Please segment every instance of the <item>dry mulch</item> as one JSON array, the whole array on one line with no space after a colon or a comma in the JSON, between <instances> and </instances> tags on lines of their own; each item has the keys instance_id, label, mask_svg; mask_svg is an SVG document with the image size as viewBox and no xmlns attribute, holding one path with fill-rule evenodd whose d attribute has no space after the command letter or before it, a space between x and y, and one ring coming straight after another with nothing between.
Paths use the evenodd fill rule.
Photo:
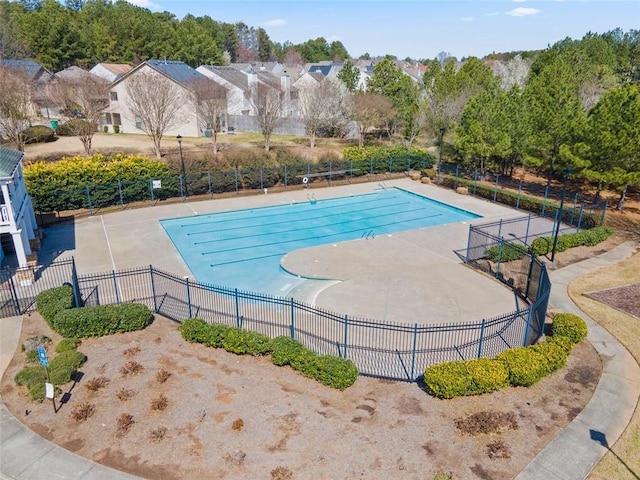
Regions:
<instances>
[{"instance_id":1,"label":"dry mulch","mask_svg":"<svg viewBox=\"0 0 640 480\"><path fill-rule=\"evenodd\" d=\"M638 319L640 319L640 282L619 287L597 291L585 293L585 296L591 298Z\"/></svg>"}]
</instances>

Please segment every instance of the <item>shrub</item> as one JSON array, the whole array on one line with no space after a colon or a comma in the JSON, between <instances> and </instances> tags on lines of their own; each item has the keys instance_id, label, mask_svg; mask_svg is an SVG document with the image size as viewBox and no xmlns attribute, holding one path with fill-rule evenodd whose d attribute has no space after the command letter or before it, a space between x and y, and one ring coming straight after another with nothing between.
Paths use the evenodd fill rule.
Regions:
<instances>
[{"instance_id":1,"label":"shrub","mask_svg":"<svg viewBox=\"0 0 640 480\"><path fill-rule=\"evenodd\" d=\"M42 125L36 125L26 128L23 133L25 140L26 144L51 142L55 140L55 134L54 130L49 127Z\"/></svg>"},{"instance_id":2,"label":"shrub","mask_svg":"<svg viewBox=\"0 0 640 480\"><path fill-rule=\"evenodd\" d=\"M113 125L113 129L115 134L120 133L120 126L118 125Z\"/></svg>"},{"instance_id":3,"label":"shrub","mask_svg":"<svg viewBox=\"0 0 640 480\"><path fill-rule=\"evenodd\" d=\"M43 384L47 381L45 369L41 366L32 366L24 368L19 372L15 375L14 379L15 383L19 386L23 386L30 387L37 384Z\"/></svg>"},{"instance_id":4,"label":"shrub","mask_svg":"<svg viewBox=\"0 0 640 480\"><path fill-rule=\"evenodd\" d=\"M528 347L517 347L504 351L495 358L504 364L509 374L509 381L512 386L530 386L536 383L548 373L548 367L545 359L542 354Z\"/></svg>"},{"instance_id":5,"label":"shrub","mask_svg":"<svg viewBox=\"0 0 640 480\"><path fill-rule=\"evenodd\" d=\"M134 347L130 347L124 350L123 352L123 356L127 358L130 358L136 355L141 351L140 347L136 346Z\"/></svg>"},{"instance_id":6,"label":"shrub","mask_svg":"<svg viewBox=\"0 0 640 480\"><path fill-rule=\"evenodd\" d=\"M86 420L94 414L95 410L95 406L92 404L86 402L82 402L74 407L71 412L71 417L77 421L77 422L81 422Z\"/></svg>"},{"instance_id":7,"label":"shrub","mask_svg":"<svg viewBox=\"0 0 640 480\"><path fill-rule=\"evenodd\" d=\"M296 357L307 349L302 344L295 340L285 336L281 336L271 340L271 359L273 364L279 366L291 365L292 362L295 361Z\"/></svg>"},{"instance_id":8,"label":"shrub","mask_svg":"<svg viewBox=\"0 0 640 480\"><path fill-rule=\"evenodd\" d=\"M582 341L587 338L588 329L585 321L580 317L574 314L568 313L559 313L554 316L552 326L551 324L552 337L561 336L569 338L574 344Z\"/></svg>"},{"instance_id":9,"label":"shrub","mask_svg":"<svg viewBox=\"0 0 640 480\"><path fill-rule=\"evenodd\" d=\"M424 380L427 392L436 397L448 399L455 397L464 395L470 390L472 382L464 361L454 361L436 364L428 367L424 373Z\"/></svg>"},{"instance_id":10,"label":"shrub","mask_svg":"<svg viewBox=\"0 0 640 480\"><path fill-rule=\"evenodd\" d=\"M552 251L553 239L552 237L537 237L532 243L531 247L533 252L538 256L548 255L547 254Z\"/></svg>"},{"instance_id":11,"label":"shrub","mask_svg":"<svg viewBox=\"0 0 640 480\"><path fill-rule=\"evenodd\" d=\"M315 366L312 378L325 385L335 389L343 390L352 385L356 380L359 374L357 368L351 360L329 355L316 356L315 362Z\"/></svg>"},{"instance_id":12,"label":"shrub","mask_svg":"<svg viewBox=\"0 0 640 480\"><path fill-rule=\"evenodd\" d=\"M36 298L36 309L51 328L53 328L53 320L57 313L63 310L73 309L74 305L74 299L72 287L67 285L46 290L38 294Z\"/></svg>"},{"instance_id":13,"label":"shrub","mask_svg":"<svg viewBox=\"0 0 640 480\"><path fill-rule=\"evenodd\" d=\"M120 371L123 376L131 376L136 375L142 372L144 368L141 364L135 361L131 360L121 367Z\"/></svg>"},{"instance_id":14,"label":"shrub","mask_svg":"<svg viewBox=\"0 0 640 480\"><path fill-rule=\"evenodd\" d=\"M103 128L103 133L107 134L109 130L108 126L106 125L104 125Z\"/></svg>"},{"instance_id":15,"label":"shrub","mask_svg":"<svg viewBox=\"0 0 640 480\"><path fill-rule=\"evenodd\" d=\"M595 246L608 238L612 235L613 231L610 227L602 226L587 229L576 233L566 234L558 236L556 247L556 252L562 252L568 249L580 246ZM538 255L546 255L553 250L554 237L538 237L532 243L532 250Z\"/></svg>"},{"instance_id":16,"label":"shrub","mask_svg":"<svg viewBox=\"0 0 640 480\"><path fill-rule=\"evenodd\" d=\"M164 383L169 379L172 374L168 371L164 369L161 370L157 372L155 377L157 382L160 383Z\"/></svg>"},{"instance_id":17,"label":"shrub","mask_svg":"<svg viewBox=\"0 0 640 480\"><path fill-rule=\"evenodd\" d=\"M169 402L168 398L164 395L160 395L152 400L151 403L151 409L155 411L164 411L167 407L169 403Z\"/></svg>"},{"instance_id":18,"label":"shrub","mask_svg":"<svg viewBox=\"0 0 640 480\"><path fill-rule=\"evenodd\" d=\"M568 355L564 345L552 342L544 342L528 347L532 350L540 354L544 358L546 369L546 374L551 373L563 367L566 363Z\"/></svg>"},{"instance_id":19,"label":"shrub","mask_svg":"<svg viewBox=\"0 0 640 480\"><path fill-rule=\"evenodd\" d=\"M495 262L497 261L506 262L518 260L528 255L529 252L526 246L518 244L512 244L507 242L503 242L502 247L496 246L487 249L484 254L487 259Z\"/></svg>"},{"instance_id":20,"label":"shrub","mask_svg":"<svg viewBox=\"0 0 640 480\"><path fill-rule=\"evenodd\" d=\"M116 423L116 436L122 436L127 433L135 422L133 416L130 414L123 413L117 418Z\"/></svg>"},{"instance_id":21,"label":"shrub","mask_svg":"<svg viewBox=\"0 0 640 480\"><path fill-rule=\"evenodd\" d=\"M153 319L152 312L143 304L122 304L120 305L104 305L59 311L53 321L53 329L65 337L82 337L101 336L144 329Z\"/></svg>"},{"instance_id":22,"label":"shrub","mask_svg":"<svg viewBox=\"0 0 640 480\"><path fill-rule=\"evenodd\" d=\"M60 353L53 358L49 365L49 373L51 382L55 385L60 385L65 384L71 381L78 368L82 366L86 360L85 355L75 350L71 350Z\"/></svg>"},{"instance_id":23,"label":"shrub","mask_svg":"<svg viewBox=\"0 0 640 480\"><path fill-rule=\"evenodd\" d=\"M59 136L76 136L86 132L93 132L97 131L97 125L91 123L83 119L79 118L75 118L63 123L58 125L55 133Z\"/></svg>"},{"instance_id":24,"label":"shrub","mask_svg":"<svg viewBox=\"0 0 640 480\"><path fill-rule=\"evenodd\" d=\"M503 363L486 358L480 358L476 359L465 361L468 374L471 379L471 385L466 395L480 394L495 391L505 387L509 385L509 374Z\"/></svg>"},{"instance_id":25,"label":"shrub","mask_svg":"<svg viewBox=\"0 0 640 480\"><path fill-rule=\"evenodd\" d=\"M67 351L74 350L81 344L81 340L77 338L73 337L74 338L63 338L58 344L55 349L55 353L61 353Z\"/></svg>"},{"instance_id":26,"label":"shrub","mask_svg":"<svg viewBox=\"0 0 640 480\"><path fill-rule=\"evenodd\" d=\"M241 431L244 426L244 422L241 418L237 418L239 419L234 420L232 424L232 429L235 431Z\"/></svg>"},{"instance_id":27,"label":"shrub","mask_svg":"<svg viewBox=\"0 0 640 480\"><path fill-rule=\"evenodd\" d=\"M110 381L107 377L102 376L100 377L96 377L90 380L83 386L91 392L95 392L107 386Z\"/></svg>"},{"instance_id":28,"label":"shrub","mask_svg":"<svg viewBox=\"0 0 640 480\"><path fill-rule=\"evenodd\" d=\"M575 345L571 339L565 336L552 336L547 338L547 342L550 343L556 344L566 352L567 356L570 354L574 346Z\"/></svg>"},{"instance_id":29,"label":"shrub","mask_svg":"<svg viewBox=\"0 0 640 480\"><path fill-rule=\"evenodd\" d=\"M121 402L126 401L133 397L136 393L134 391L129 389L122 388L117 392L116 396Z\"/></svg>"},{"instance_id":30,"label":"shrub","mask_svg":"<svg viewBox=\"0 0 640 480\"><path fill-rule=\"evenodd\" d=\"M190 318L183 321L180 326L180 333L184 340L191 343L205 343L208 332L208 325L205 320L198 318Z\"/></svg>"},{"instance_id":31,"label":"shrub","mask_svg":"<svg viewBox=\"0 0 640 480\"><path fill-rule=\"evenodd\" d=\"M35 350L27 350L25 354L25 362L28 363L35 363L39 362L39 355L37 351Z\"/></svg>"},{"instance_id":32,"label":"shrub","mask_svg":"<svg viewBox=\"0 0 640 480\"><path fill-rule=\"evenodd\" d=\"M310 378L314 378L315 373L316 363L317 354L310 350L304 349L293 359L290 364L293 369Z\"/></svg>"},{"instance_id":33,"label":"shrub","mask_svg":"<svg viewBox=\"0 0 640 480\"><path fill-rule=\"evenodd\" d=\"M165 427L159 427L150 431L150 439L154 442L158 442L164 439L168 433L168 429Z\"/></svg>"},{"instance_id":34,"label":"shrub","mask_svg":"<svg viewBox=\"0 0 640 480\"><path fill-rule=\"evenodd\" d=\"M226 351L237 354L263 355L269 353L270 349L270 339L265 335L255 332L248 331L240 328L231 328L227 331L223 342L223 346Z\"/></svg>"},{"instance_id":35,"label":"shrub","mask_svg":"<svg viewBox=\"0 0 640 480\"><path fill-rule=\"evenodd\" d=\"M207 327L206 340L205 338L204 344L213 348L223 348L225 339L227 334L232 327L230 327L220 324L208 324Z\"/></svg>"}]
</instances>

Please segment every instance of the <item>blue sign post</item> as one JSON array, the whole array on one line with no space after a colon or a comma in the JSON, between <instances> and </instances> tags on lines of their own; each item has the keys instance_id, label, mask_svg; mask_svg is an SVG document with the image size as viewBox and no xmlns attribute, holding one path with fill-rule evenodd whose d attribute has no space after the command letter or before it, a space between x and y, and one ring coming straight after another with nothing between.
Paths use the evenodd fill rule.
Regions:
<instances>
[{"instance_id":1,"label":"blue sign post","mask_svg":"<svg viewBox=\"0 0 640 480\"><path fill-rule=\"evenodd\" d=\"M57 413L55 402L55 392L54 387L50 380L49 373L47 368L49 364L45 348L41 346L37 346L37 351L40 363L45 369L47 380L45 384L45 396L52 399L53 408L55 413Z\"/></svg>"},{"instance_id":2,"label":"blue sign post","mask_svg":"<svg viewBox=\"0 0 640 480\"><path fill-rule=\"evenodd\" d=\"M39 359L42 366L47 367L48 365L48 360L47 356L46 351L42 346L38 346L37 349Z\"/></svg>"}]
</instances>

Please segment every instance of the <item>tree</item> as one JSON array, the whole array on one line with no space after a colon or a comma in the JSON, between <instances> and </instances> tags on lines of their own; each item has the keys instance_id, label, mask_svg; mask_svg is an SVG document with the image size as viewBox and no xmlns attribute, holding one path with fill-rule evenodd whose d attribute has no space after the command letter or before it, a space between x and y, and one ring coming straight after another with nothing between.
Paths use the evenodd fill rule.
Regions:
<instances>
[{"instance_id":1,"label":"tree","mask_svg":"<svg viewBox=\"0 0 640 480\"><path fill-rule=\"evenodd\" d=\"M77 78L64 80L56 79L50 90L51 100L60 108L60 112L70 120L67 124L70 128L72 135L78 136L83 145L86 155L91 155L92 139L99 125L103 112L109 105L108 97L110 84L104 80L91 74L87 73Z\"/></svg>"},{"instance_id":2,"label":"tree","mask_svg":"<svg viewBox=\"0 0 640 480\"><path fill-rule=\"evenodd\" d=\"M274 131L280 120L281 104L283 94L281 90L262 84L258 84L248 89L246 93L249 103L254 111L259 128L264 138L265 151L270 151L270 138Z\"/></svg>"},{"instance_id":3,"label":"tree","mask_svg":"<svg viewBox=\"0 0 640 480\"><path fill-rule=\"evenodd\" d=\"M532 134L529 147L530 163L546 170L548 184L555 173L560 171L566 166L558 164L560 148L564 143L570 145L576 141L578 134L584 126L586 118L580 102L578 88L571 69L558 55L549 61L545 67L531 78L524 91L529 119L532 126Z\"/></svg>"},{"instance_id":4,"label":"tree","mask_svg":"<svg viewBox=\"0 0 640 480\"><path fill-rule=\"evenodd\" d=\"M622 210L628 186L640 183L640 86L633 84L624 84L605 93L589 116L587 122L587 133L585 137L588 148L584 151L588 157L590 165L585 173L590 180L598 182L598 193L603 185L614 187L619 191L620 195L617 205L617 210Z\"/></svg>"},{"instance_id":5,"label":"tree","mask_svg":"<svg viewBox=\"0 0 640 480\"><path fill-rule=\"evenodd\" d=\"M316 137L319 131L336 132L342 132L347 122L350 113L348 96L342 84L330 78L326 78L315 86L305 91L302 95L300 106L301 113L305 126L306 133L309 137L310 148L314 148Z\"/></svg>"},{"instance_id":6,"label":"tree","mask_svg":"<svg viewBox=\"0 0 640 480\"><path fill-rule=\"evenodd\" d=\"M11 140L18 150L24 150L25 140L24 130L30 126L30 122L33 111L32 98L32 86L28 76L25 72L19 69L13 69L5 67L0 67L0 130L1 134Z\"/></svg>"},{"instance_id":7,"label":"tree","mask_svg":"<svg viewBox=\"0 0 640 480\"><path fill-rule=\"evenodd\" d=\"M127 105L135 121L139 123L142 129L153 141L156 156L161 159L161 140L166 131L182 123L183 117L180 112L184 104L189 101L178 86L167 78L156 73L141 71L129 78L126 87L128 96Z\"/></svg>"},{"instance_id":8,"label":"tree","mask_svg":"<svg viewBox=\"0 0 640 480\"><path fill-rule=\"evenodd\" d=\"M350 60L346 60L337 75L337 78L343 82L349 92L354 93L358 88L360 77L360 71Z\"/></svg>"},{"instance_id":9,"label":"tree","mask_svg":"<svg viewBox=\"0 0 640 480\"><path fill-rule=\"evenodd\" d=\"M388 98L380 94L360 92L352 96L352 119L357 123L359 132L359 146L363 147L366 134L370 128L383 128L390 118L395 117L395 111L391 102Z\"/></svg>"},{"instance_id":10,"label":"tree","mask_svg":"<svg viewBox=\"0 0 640 480\"><path fill-rule=\"evenodd\" d=\"M191 91L193 95L193 101L196 106L197 115L200 121L211 134L213 145L213 153L218 154L217 135L224 125L227 112L227 92L225 88L208 78L200 78L190 84Z\"/></svg>"}]
</instances>

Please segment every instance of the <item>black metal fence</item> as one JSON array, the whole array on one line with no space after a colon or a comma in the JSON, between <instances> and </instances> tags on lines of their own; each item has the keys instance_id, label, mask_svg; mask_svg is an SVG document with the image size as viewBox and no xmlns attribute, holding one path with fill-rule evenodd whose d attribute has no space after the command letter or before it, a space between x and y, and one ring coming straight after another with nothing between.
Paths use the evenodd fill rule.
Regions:
<instances>
[{"instance_id":1,"label":"black metal fence","mask_svg":"<svg viewBox=\"0 0 640 480\"><path fill-rule=\"evenodd\" d=\"M352 360L364 375L408 381L419 379L427 366L440 362L493 356L510 347L527 345L536 341L542 333L550 286L545 269L531 271L535 277L530 292L536 291L536 298L530 307L479 321L427 325L419 324L383 322L340 314L288 298L260 294L201 283L150 267L77 276L73 258L54 262L50 266L24 270L4 269L0 274L2 280L0 316L20 315L34 309L35 297L41 291L67 283L73 285L78 303L86 306L135 302L145 304L156 313L178 322L194 317L203 318L208 322L240 327L273 337L287 335L320 354L337 355Z\"/></svg>"}]
</instances>

